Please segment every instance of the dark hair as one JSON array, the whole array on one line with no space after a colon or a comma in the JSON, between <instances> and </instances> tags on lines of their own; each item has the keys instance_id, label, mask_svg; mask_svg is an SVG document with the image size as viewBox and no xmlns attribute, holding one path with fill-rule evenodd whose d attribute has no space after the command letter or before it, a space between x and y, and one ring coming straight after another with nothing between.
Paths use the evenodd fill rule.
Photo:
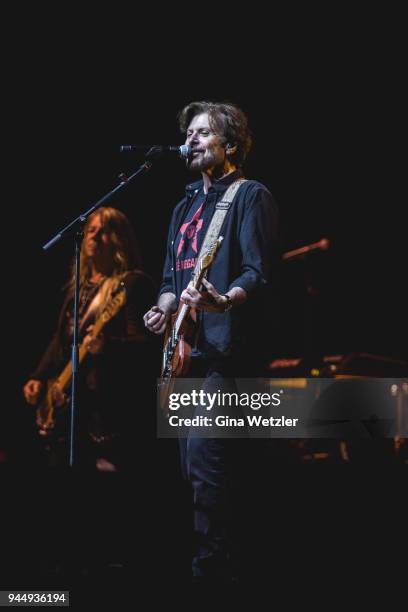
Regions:
<instances>
[{"instance_id":1,"label":"dark hair","mask_svg":"<svg viewBox=\"0 0 408 612\"><path fill-rule=\"evenodd\" d=\"M252 145L252 139L248 124L247 117L241 109L232 103L226 102L225 103L205 101L197 101L189 104L183 108L178 117L180 129L182 133L186 133L191 120L198 114L207 113L209 118L209 122L212 129L224 139L224 143L228 143L232 146L237 146L237 151L229 158L237 167L242 165Z\"/></svg>"}]
</instances>

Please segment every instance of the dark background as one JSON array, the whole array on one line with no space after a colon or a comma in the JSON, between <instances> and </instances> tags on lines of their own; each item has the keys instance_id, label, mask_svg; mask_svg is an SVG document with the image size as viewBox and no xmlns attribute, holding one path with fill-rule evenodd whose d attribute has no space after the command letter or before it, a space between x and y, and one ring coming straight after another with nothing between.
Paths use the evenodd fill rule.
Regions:
<instances>
[{"instance_id":1,"label":"dark background","mask_svg":"<svg viewBox=\"0 0 408 612\"><path fill-rule=\"evenodd\" d=\"M395 119L393 97L398 100L393 68L385 62L379 42L368 48L357 42L346 51L327 39L323 49L313 42L303 52L290 48L288 41L276 52L271 48L245 55L237 61L213 62L203 54L194 66L194 49L188 52L193 68L184 67L182 55L174 45L145 61L143 47L118 49L108 43L94 48L83 32L77 44L52 32L27 53L11 77L16 95L12 98L10 192L3 234L8 247L5 350L14 357L8 360L6 382L12 404L16 402L21 386L45 347L55 326L72 255L72 242L67 237L46 253L41 247L61 228L117 184L120 172L132 172L143 160L136 155L118 153L121 143L182 144L176 117L181 108L192 99L233 100L247 113L255 141L246 166L246 175L267 184L280 209L280 236L282 252L328 237L331 249L282 265L281 278L279 334L270 353L276 357L301 357L312 350L316 356L363 353L408 360L404 318L405 310L404 285L405 238L402 201L398 175L401 164L392 139ZM128 186L109 203L129 215L141 244L146 270L160 283L168 224L174 204L182 197L185 183L191 179L178 159L158 162L150 173ZM305 338L305 322L307 318L306 281L311 279L317 291L311 337Z\"/></svg>"},{"instance_id":2,"label":"dark background","mask_svg":"<svg viewBox=\"0 0 408 612\"><path fill-rule=\"evenodd\" d=\"M181 144L175 116L186 103L198 99L231 100L247 112L255 140L245 174L266 184L279 205L282 252L328 237L331 250L282 266L280 334L272 351L278 357L304 356L305 274L311 274L321 295L314 328L313 346L319 355L361 352L407 360L405 286L406 234L403 218L402 160L398 146L400 93L399 38L381 14L347 15L310 14L293 14L284 22L270 16L242 14L238 23L221 24L211 12L189 17L186 29L175 29L159 9L156 17L132 19L117 9L102 26L100 7L94 15L57 14L52 26L37 27L27 13L15 20L16 35L7 49L9 86L5 87L7 109L3 116L12 144L6 150L8 195L3 203L5 220L2 231L4 264L3 388L7 394L1 417L3 442L11 451L20 436L14 410L19 405L22 385L47 343L55 326L73 248L67 238L45 254L40 248L62 227L117 184L118 173L135 169L141 160L118 153L121 143ZM123 542L127 541L129 528L132 550L120 549L135 561L139 550L139 536L147 524L154 542L142 549L144 567L162 577L160 558L169 567L183 556L183 571L188 575L188 554L173 555L186 530L188 508L176 494L176 457L151 436L136 431L137 448L146 450L145 466L124 486L106 481L70 487L45 480L30 486L23 474L2 482L11 502L2 525L13 525L10 550L18 554L12 570L14 583L20 586L38 571L38 554L52 561L68 553L82 561L91 529L96 545L90 555L97 555L105 537L116 537L105 525L121 524L123 507L141 513L135 525L135 514L124 515ZM339 551L350 556L353 535L342 540L349 525L366 525L364 548L368 553L372 544L368 519L379 506L378 478L357 480L357 493L351 505L349 475L333 479L334 470L313 482L303 472L294 479L275 481L272 463L259 477L261 494L274 493L274 506L265 506L259 524L268 527L290 517L295 533L276 550L275 527L261 550L265 531L249 534L248 563L273 549L292 576L294 560L300 574L307 564L320 569L322 559L337 557ZM164 255L167 228L173 206L182 196L185 183L190 180L178 159L160 164L110 202L130 216L141 244L147 271L159 282ZM323 529L328 535L325 548L316 549L315 537ZM384 486L388 503L401 488L400 481L392 492ZM342 515L334 531L331 516ZM151 479L154 462L162 464ZM69 543L70 525L77 536ZM107 506L114 514L105 523ZM128 504L130 494L136 495L133 507Z\"/></svg>"},{"instance_id":3,"label":"dark background","mask_svg":"<svg viewBox=\"0 0 408 612\"><path fill-rule=\"evenodd\" d=\"M13 299L7 300L13 332L13 375L16 383L32 368L54 328L63 285L66 281L73 248L68 238L44 254L41 247L53 234L117 184L120 171L131 172L142 160L136 155L119 153L119 144L134 143L182 144L176 121L178 111L189 101L197 99L232 100L247 112L255 141L247 163L246 174L266 184L279 205L282 252L329 237L331 250L283 265L281 335L274 348L277 356L301 356L305 350L303 332L305 277L311 274L321 296L313 343L321 354L345 354L356 350L403 358L408 357L403 331L404 250L401 202L394 175L399 171L383 133L386 111L378 97L381 74L377 65L359 63L359 59L333 58L329 67L322 55L318 64L298 58L296 63L248 70L238 78L217 73L200 84L187 73L184 83L176 66L161 65L130 74L118 67L115 79L110 68L105 74L103 60L61 65L53 72L44 64L40 70L26 71L24 111L19 116L14 169L16 173L8 209L12 216L6 230L12 255L21 261L19 272L12 271ZM129 215L141 243L146 269L159 283L164 256L167 227L173 206L182 196L185 183L190 179L179 160L158 163L148 175L136 181L110 202Z\"/></svg>"}]
</instances>

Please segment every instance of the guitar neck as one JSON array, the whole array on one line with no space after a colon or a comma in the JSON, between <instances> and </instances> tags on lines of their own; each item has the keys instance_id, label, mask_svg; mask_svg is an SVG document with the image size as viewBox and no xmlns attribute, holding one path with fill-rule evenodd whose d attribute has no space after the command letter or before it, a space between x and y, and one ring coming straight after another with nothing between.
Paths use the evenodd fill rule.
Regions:
<instances>
[{"instance_id":1,"label":"guitar neck","mask_svg":"<svg viewBox=\"0 0 408 612\"><path fill-rule=\"evenodd\" d=\"M174 324L174 331L177 336L183 324L191 309L191 306L185 304L181 307ZM202 282L206 269L203 268L201 259L197 271L194 271L192 278L192 282L195 289L199 288Z\"/></svg>"},{"instance_id":2,"label":"guitar neck","mask_svg":"<svg viewBox=\"0 0 408 612\"><path fill-rule=\"evenodd\" d=\"M115 315L125 302L126 297L124 289L110 301L111 310L105 309L96 321L92 330L92 336L95 337L99 334L108 321ZM61 373L57 380L59 388L63 391L68 387L72 379L72 359L69 362ZM78 358L78 364L79 366L89 351L82 343L79 347Z\"/></svg>"},{"instance_id":3,"label":"guitar neck","mask_svg":"<svg viewBox=\"0 0 408 612\"><path fill-rule=\"evenodd\" d=\"M64 392L71 382L72 376L72 360L70 360L58 378L58 387ZM79 353L78 360L79 364L82 362L89 350L83 345L79 345Z\"/></svg>"}]
</instances>

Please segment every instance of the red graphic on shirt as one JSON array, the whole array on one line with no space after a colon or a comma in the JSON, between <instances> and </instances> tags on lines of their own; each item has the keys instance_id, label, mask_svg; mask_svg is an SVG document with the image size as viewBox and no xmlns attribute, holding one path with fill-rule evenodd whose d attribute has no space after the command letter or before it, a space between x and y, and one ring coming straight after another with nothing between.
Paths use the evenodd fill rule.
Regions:
<instances>
[{"instance_id":1,"label":"red graphic on shirt","mask_svg":"<svg viewBox=\"0 0 408 612\"><path fill-rule=\"evenodd\" d=\"M176 271L177 271L194 268L196 263L197 258L195 257L191 258L189 258L182 260L177 260L176 263Z\"/></svg>"},{"instance_id":2,"label":"red graphic on shirt","mask_svg":"<svg viewBox=\"0 0 408 612\"><path fill-rule=\"evenodd\" d=\"M177 251L177 257L179 256L183 248L184 244L184 235L188 227L188 230L186 236L188 240L192 241L191 245L194 252L197 253L197 235L201 228L204 220L199 218L201 214L203 205L201 205L194 215L190 221L183 224L180 228L181 237L179 245Z\"/></svg>"}]
</instances>

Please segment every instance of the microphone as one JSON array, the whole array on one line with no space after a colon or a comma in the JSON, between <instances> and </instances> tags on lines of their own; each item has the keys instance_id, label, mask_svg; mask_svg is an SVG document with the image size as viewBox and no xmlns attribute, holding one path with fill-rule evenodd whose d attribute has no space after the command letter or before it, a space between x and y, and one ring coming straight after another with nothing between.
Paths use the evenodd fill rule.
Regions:
<instances>
[{"instance_id":1,"label":"microphone","mask_svg":"<svg viewBox=\"0 0 408 612\"><path fill-rule=\"evenodd\" d=\"M187 145L176 146L164 145L120 145L120 152L146 152L146 159L152 159L167 156L177 156L183 159L188 159L191 154L191 148Z\"/></svg>"}]
</instances>

